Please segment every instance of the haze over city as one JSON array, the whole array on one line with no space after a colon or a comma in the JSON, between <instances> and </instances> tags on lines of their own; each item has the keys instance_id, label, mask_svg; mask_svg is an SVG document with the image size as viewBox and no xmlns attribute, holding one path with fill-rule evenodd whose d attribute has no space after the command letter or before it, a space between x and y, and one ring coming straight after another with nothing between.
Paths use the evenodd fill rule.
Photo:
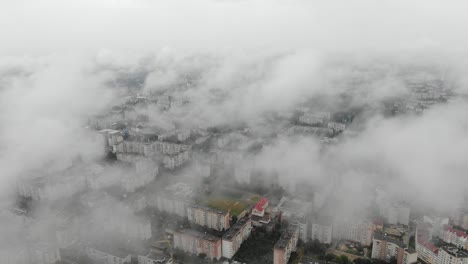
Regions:
<instances>
[{"instance_id":1,"label":"haze over city","mask_svg":"<svg viewBox=\"0 0 468 264\"><path fill-rule=\"evenodd\" d=\"M199 0L150 1L142 0L57 1L0 1L0 223L0 263L32 264L91 263L217 263L414 264L468 264L468 161L465 153L468 148L468 70L467 4L462 1L407 1Z\"/></svg>"}]
</instances>

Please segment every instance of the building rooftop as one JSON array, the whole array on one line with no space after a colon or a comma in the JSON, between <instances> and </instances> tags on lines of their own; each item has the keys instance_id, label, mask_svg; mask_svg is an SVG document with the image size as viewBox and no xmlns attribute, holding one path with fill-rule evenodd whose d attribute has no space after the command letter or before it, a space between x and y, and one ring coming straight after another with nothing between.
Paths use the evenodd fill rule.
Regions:
<instances>
[{"instance_id":1,"label":"building rooftop","mask_svg":"<svg viewBox=\"0 0 468 264\"><path fill-rule=\"evenodd\" d=\"M448 245L444 246L440 247L442 248L439 248L446 252L452 256L456 257L457 258L468 258L468 251L458 248L454 246Z\"/></svg>"},{"instance_id":2,"label":"building rooftop","mask_svg":"<svg viewBox=\"0 0 468 264\"><path fill-rule=\"evenodd\" d=\"M232 226L231 226L223 236L223 240L232 240L232 238L236 236L239 231L247 225L250 220L249 218L245 217L240 219Z\"/></svg>"},{"instance_id":3,"label":"building rooftop","mask_svg":"<svg viewBox=\"0 0 468 264\"><path fill-rule=\"evenodd\" d=\"M275 245L275 249L281 249L281 250L285 249L288 244L290 243L291 239L293 239L295 231L296 233L297 231L297 227L291 227L282 233L282 234L280 238L276 243Z\"/></svg>"},{"instance_id":4,"label":"building rooftop","mask_svg":"<svg viewBox=\"0 0 468 264\"><path fill-rule=\"evenodd\" d=\"M443 229L444 231L448 231L456 234L457 238L458 237L468 238L468 234L464 231L456 228L452 226L446 225L444 225Z\"/></svg>"},{"instance_id":5,"label":"building rooftop","mask_svg":"<svg viewBox=\"0 0 468 264\"><path fill-rule=\"evenodd\" d=\"M403 241L393 238L384 233L378 231L374 233L374 239L379 240L387 241L388 242L393 243L403 248L407 247L406 246Z\"/></svg>"},{"instance_id":6,"label":"building rooftop","mask_svg":"<svg viewBox=\"0 0 468 264\"><path fill-rule=\"evenodd\" d=\"M265 205L268 203L268 199L265 197L263 197L260 201L256 203L255 208L255 209L259 211L263 211L265 209Z\"/></svg>"},{"instance_id":7,"label":"building rooftop","mask_svg":"<svg viewBox=\"0 0 468 264\"><path fill-rule=\"evenodd\" d=\"M191 205L192 208L202 209L202 210L215 213L219 215L225 216L224 215L228 214L228 212L223 210L215 209L200 205Z\"/></svg>"},{"instance_id":8,"label":"building rooftop","mask_svg":"<svg viewBox=\"0 0 468 264\"><path fill-rule=\"evenodd\" d=\"M213 242L215 242L221 240L221 238L207 233L203 233L192 229L180 229L175 232L177 233L194 237L201 239L207 240Z\"/></svg>"}]
</instances>

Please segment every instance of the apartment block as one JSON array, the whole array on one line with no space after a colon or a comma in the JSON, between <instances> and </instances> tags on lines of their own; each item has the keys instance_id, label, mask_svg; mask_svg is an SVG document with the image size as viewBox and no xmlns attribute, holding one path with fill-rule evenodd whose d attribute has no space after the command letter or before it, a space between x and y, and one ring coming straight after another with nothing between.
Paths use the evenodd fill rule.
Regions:
<instances>
[{"instance_id":1,"label":"apartment block","mask_svg":"<svg viewBox=\"0 0 468 264\"><path fill-rule=\"evenodd\" d=\"M231 259L238 250L243 242L250 236L252 227L252 222L249 218L245 217L238 220L236 224L235 224L223 235L222 240L222 256L226 258Z\"/></svg>"},{"instance_id":2,"label":"apartment block","mask_svg":"<svg viewBox=\"0 0 468 264\"><path fill-rule=\"evenodd\" d=\"M187 214L189 221L202 226L214 229L220 231L227 230L230 226L230 213L225 211L212 209L210 208L196 205L192 205L187 208Z\"/></svg>"},{"instance_id":3,"label":"apartment block","mask_svg":"<svg viewBox=\"0 0 468 264\"><path fill-rule=\"evenodd\" d=\"M222 256L222 242L221 238L212 235L199 232L194 230L188 229L182 229L174 232L174 248L179 249L185 252L197 255L201 254L205 254L207 258L214 259L220 259Z\"/></svg>"},{"instance_id":4,"label":"apartment block","mask_svg":"<svg viewBox=\"0 0 468 264\"><path fill-rule=\"evenodd\" d=\"M403 264L403 260L405 252L406 245L400 240L392 238L389 236L379 231L374 233L372 252L371 256L373 259L377 259L389 262L392 257L396 258L398 264Z\"/></svg>"},{"instance_id":5,"label":"apartment block","mask_svg":"<svg viewBox=\"0 0 468 264\"><path fill-rule=\"evenodd\" d=\"M282 234L280 238L277 242L274 247L274 256L273 264L287 264L292 252L296 251L298 239L299 239L299 231L297 227L292 226Z\"/></svg>"}]
</instances>

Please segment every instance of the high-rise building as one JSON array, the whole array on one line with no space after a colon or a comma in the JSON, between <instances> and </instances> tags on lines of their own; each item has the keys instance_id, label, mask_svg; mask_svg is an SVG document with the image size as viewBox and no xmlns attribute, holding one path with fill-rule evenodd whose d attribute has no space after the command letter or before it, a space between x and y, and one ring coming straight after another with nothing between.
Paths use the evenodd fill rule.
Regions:
<instances>
[{"instance_id":1,"label":"high-rise building","mask_svg":"<svg viewBox=\"0 0 468 264\"><path fill-rule=\"evenodd\" d=\"M430 241L432 235L428 227L431 226L425 223L423 224L419 224L416 229L416 232L415 236L416 240L416 250L419 258L426 263L431 264L436 264L438 260L438 253L439 249Z\"/></svg>"},{"instance_id":2,"label":"high-rise building","mask_svg":"<svg viewBox=\"0 0 468 264\"><path fill-rule=\"evenodd\" d=\"M320 243L323 243L330 244L332 239L332 224L330 223L323 223L315 222L317 223L312 223L311 232L311 239L313 240L317 239Z\"/></svg>"},{"instance_id":3,"label":"high-rise building","mask_svg":"<svg viewBox=\"0 0 468 264\"><path fill-rule=\"evenodd\" d=\"M187 209L188 220L193 223L220 231L227 230L230 226L230 213L225 211L213 209L201 206L195 205L191 205Z\"/></svg>"},{"instance_id":4,"label":"high-rise building","mask_svg":"<svg viewBox=\"0 0 468 264\"><path fill-rule=\"evenodd\" d=\"M468 264L468 251L458 248L454 246L446 245L447 246L443 246L439 249L438 258L438 264Z\"/></svg>"},{"instance_id":5,"label":"high-rise building","mask_svg":"<svg viewBox=\"0 0 468 264\"><path fill-rule=\"evenodd\" d=\"M235 224L223 235L222 240L222 256L226 258L231 259L238 250L243 242L250 236L252 227L252 222L247 216L238 220L236 224Z\"/></svg>"},{"instance_id":6,"label":"high-rise building","mask_svg":"<svg viewBox=\"0 0 468 264\"><path fill-rule=\"evenodd\" d=\"M282 234L280 238L277 242L274 247L274 257L273 264L287 264L292 252L296 251L297 244L299 237L299 231L297 227L292 226Z\"/></svg>"},{"instance_id":7,"label":"high-rise building","mask_svg":"<svg viewBox=\"0 0 468 264\"><path fill-rule=\"evenodd\" d=\"M406 245L400 240L392 238L389 236L379 231L374 233L372 252L371 256L373 259L377 259L389 262L392 258L396 258L397 264L403 264L403 260L405 252Z\"/></svg>"},{"instance_id":8,"label":"high-rise building","mask_svg":"<svg viewBox=\"0 0 468 264\"><path fill-rule=\"evenodd\" d=\"M448 225L446 225L442 227L442 232L441 232L439 237L445 242L454 245L459 248L463 249L468 250L468 236L467 232Z\"/></svg>"},{"instance_id":9,"label":"high-rise building","mask_svg":"<svg viewBox=\"0 0 468 264\"><path fill-rule=\"evenodd\" d=\"M417 252L413 249L406 249L404 253L403 260L403 264L410 264L417 263L418 261L418 256Z\"/></svg>"},{"instance_id":10,"label":"high-rise building","mask_svg":"<svg viewBox=\"0 0 468 264\"><path fill-rule=\"evenodd\" d=\"M335 239L343 239L361 243L363 245L368 246L372 244L372 239L374 231L374 226L371 222L365 221L337 221L333 226L333 235Z\"/></svg>"},{"instance_id":11,"label":"high-rise building","mask_svg":"<svg viewBox=\"0 0 468 264\"><path fill-rule=\"evenodd\" d=\"M181 249L182 251L197 255L204 254L211 259L220 259L222 256L222 242L221 238L212 235L199 232L194 230L188 229L182 229L174 232L174 248Z\"/></svg>"}]
</instances>

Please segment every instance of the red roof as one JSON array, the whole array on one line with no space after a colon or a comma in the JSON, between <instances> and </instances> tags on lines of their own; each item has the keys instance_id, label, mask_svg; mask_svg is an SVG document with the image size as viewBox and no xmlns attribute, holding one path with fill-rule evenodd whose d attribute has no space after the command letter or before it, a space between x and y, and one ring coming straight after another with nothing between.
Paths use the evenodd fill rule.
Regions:
<instances>
[{"instance_id":1,"label":"red roof","mask_svg":"<svg viewBox=\"0 0 468 264\"><path fill-rule=\"evenodd\" d=\"M468 238L468 234L461 230L457 229L456 229L452 226L448 225L444 225L443 229L446 231L448 231L452 233L456 233L455 234L457 237L461 237Z\"/></svg>"},{"instance_id":2,"label":"red roof","mask_svg":"<svg viewBox=\"0 0 468 264\"><path fill-rule=\"evenodd\" d=\"M255 209L259 211L263 211L265 209L264 207L268 201L269 200L265 197L264 197L255 205Z\"/></svg>"},{"instance_id":3,"label":"red roof","mask_svg":"<svg viewBox=\"0 0 468 264\"><path fill-rule=\"evenodd\" d=\"M432 252L437 254L438 252L438 248L431 242L424 242L420 244L424 245L423 246L432 251Z\"/></svg>"}]
</instances>

